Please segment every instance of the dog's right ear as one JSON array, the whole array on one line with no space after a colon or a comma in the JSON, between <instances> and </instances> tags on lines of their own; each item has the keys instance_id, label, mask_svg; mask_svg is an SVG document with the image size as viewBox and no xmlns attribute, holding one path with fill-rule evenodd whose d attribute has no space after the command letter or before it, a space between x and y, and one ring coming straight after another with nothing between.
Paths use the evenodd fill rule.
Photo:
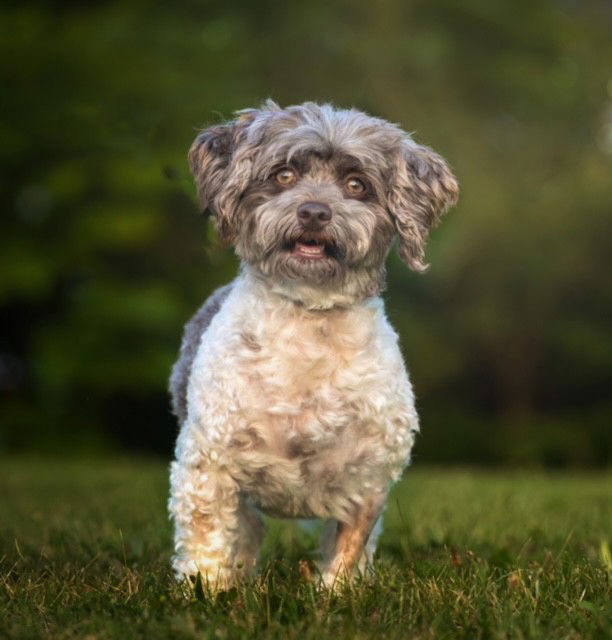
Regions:
<instances>
[{"instance_id":1,"label":"dog's right ear","mask_svg":"<svg viewBox=\"0 0 612 640\"><path fill-rule=\"evenodd\" d=\"M188 158L191 170L196 182L198 194L203 213L209 211L213 205L215 197L221 190L224 179L224 175L231 157L232 136L233 124L225 124L214 126L199 133L189 151Z\"/></svg>"},{"instance_id":2,"label":"dog's right ear","mask_svg":"<svg viewBox=\"0 0 612 640\"><path fill-rule=\"evenodd\" d=\"M202 211L211 214L215 219L219 233L223 241L231 244L237 235L239 223L235 214L236 206L241 195L248 185L251 176L252 154L244 143L246 138L246 130L254 117L246 113L235 121L211 127L201 132L193 142L188 155L190 167L196 183L198 196Z\"/></svg>"}]
</instances>

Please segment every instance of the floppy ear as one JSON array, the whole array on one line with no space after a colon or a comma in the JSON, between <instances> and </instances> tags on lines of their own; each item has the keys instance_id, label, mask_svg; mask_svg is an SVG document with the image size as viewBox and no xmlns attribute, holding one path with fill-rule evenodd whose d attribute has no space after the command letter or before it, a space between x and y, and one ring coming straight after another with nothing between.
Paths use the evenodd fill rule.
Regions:
<instances>
[{"instance_id":1,"label":"floppy ear","mask_svg":"<svg viewBox=\"0 0 612 640\"><path fill-rule=\"evenodd\" d=\"M235 121L211 127L199 133L191 146L188 156L190 167L196 183L199 201L203 212L208 212L214 216L221 238L228 243L232 243L238 233L239 223L236 214L236 206L241 195L248 185L251 175L252 156L255 151L246 144L246 131L253 118L249 113Z\"/></svg>"},{"instance_id":2,"label":"floppy ear","mask_svg":"<svg viewBox=\"0 0 612 640\"><path fill-rule=\"evenodd\" d=\"M400 240L399 255L410 268L421 272L426 270L428 266L424 261L426 239L430 231L439 221L442 215L457 202L459 190L457 180L443 158L429 148L419 145L408 139L404 143L396 161L391 191L388 197L388 205Z\"/></svg>"}]
</instances>

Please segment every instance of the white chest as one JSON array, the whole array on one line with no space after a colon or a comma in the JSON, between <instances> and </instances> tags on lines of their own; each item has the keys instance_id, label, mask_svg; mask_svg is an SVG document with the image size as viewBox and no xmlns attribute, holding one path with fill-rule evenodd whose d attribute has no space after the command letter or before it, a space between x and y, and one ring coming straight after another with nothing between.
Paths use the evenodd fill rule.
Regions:
<instances>
[{"instance_id":1,"label":"white chest","mask_svg":"<svg viewBox=\"0 0 612 640\"><path fill-rule=\"evenodd\" d=\"M195 429L203 445L219 452L244 490L265 509L278 515L331 515L365 487L384 486L397 477L407 460L418 425L412 392L394 334L384 317L381 301L372 301L356 309L309 312L290 304L284 305L253 297L247 301L230 298L201 342L190 383L188 428Z\"/></svg>"}]
</instances>

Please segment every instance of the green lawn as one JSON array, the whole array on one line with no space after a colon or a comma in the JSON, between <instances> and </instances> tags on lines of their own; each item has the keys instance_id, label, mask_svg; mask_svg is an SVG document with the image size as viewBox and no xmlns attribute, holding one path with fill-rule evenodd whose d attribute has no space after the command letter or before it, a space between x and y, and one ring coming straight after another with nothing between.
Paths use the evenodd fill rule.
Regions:
<instances>
[{"instance_id":1,"label":"green lawn","mask_svg":"<svg viewBox=\"0 0 612 640\"><path fill-rule=\"evenodd\" d=\"M612 565L605 541L612 544L612 475L431 469L414 466L391 496L375 579L358 583L338 594L320 593L296 571L300 559L314 558L314 533L275 523L267 542L262 576L254 583L212 598L201 592L189 599L181 595L168 569L172 531L166 515L167 473L164 463L138 461L56 462L0 459L0 638L174 638L294 638L298 639L355 638L517 638L611 638Z\"/></svg>"}]
</instances>

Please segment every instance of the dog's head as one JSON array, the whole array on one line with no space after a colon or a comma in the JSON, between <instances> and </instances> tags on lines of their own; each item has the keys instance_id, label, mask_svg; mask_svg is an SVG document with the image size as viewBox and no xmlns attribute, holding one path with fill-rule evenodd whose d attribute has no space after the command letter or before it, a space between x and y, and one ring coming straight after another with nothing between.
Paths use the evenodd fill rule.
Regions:
<instances>
[{"instance_id":1,"label":"dog's head","mask_svg":"<svg viewBox=\"0 0 612 640\"><path fill-rule=\"evenodd\" d=\"M458 183L443 159L429 148L416 144L411 137L395 125L355 110L338 110L329 105L307 103L282 109L269 100L262 108L242 111L234 121L209 128L198 135L189 153L190 166L195 177L201 206L215 217L221 238L234 246L240 258L272 280L324 288L351 290L358 296L372 295L380 289L384 274L384 261L394 236L398 235L400 256L413 269L423 272L425 244L429 232L445 211L457 201Z\"/></svg>"}]
</instances>

